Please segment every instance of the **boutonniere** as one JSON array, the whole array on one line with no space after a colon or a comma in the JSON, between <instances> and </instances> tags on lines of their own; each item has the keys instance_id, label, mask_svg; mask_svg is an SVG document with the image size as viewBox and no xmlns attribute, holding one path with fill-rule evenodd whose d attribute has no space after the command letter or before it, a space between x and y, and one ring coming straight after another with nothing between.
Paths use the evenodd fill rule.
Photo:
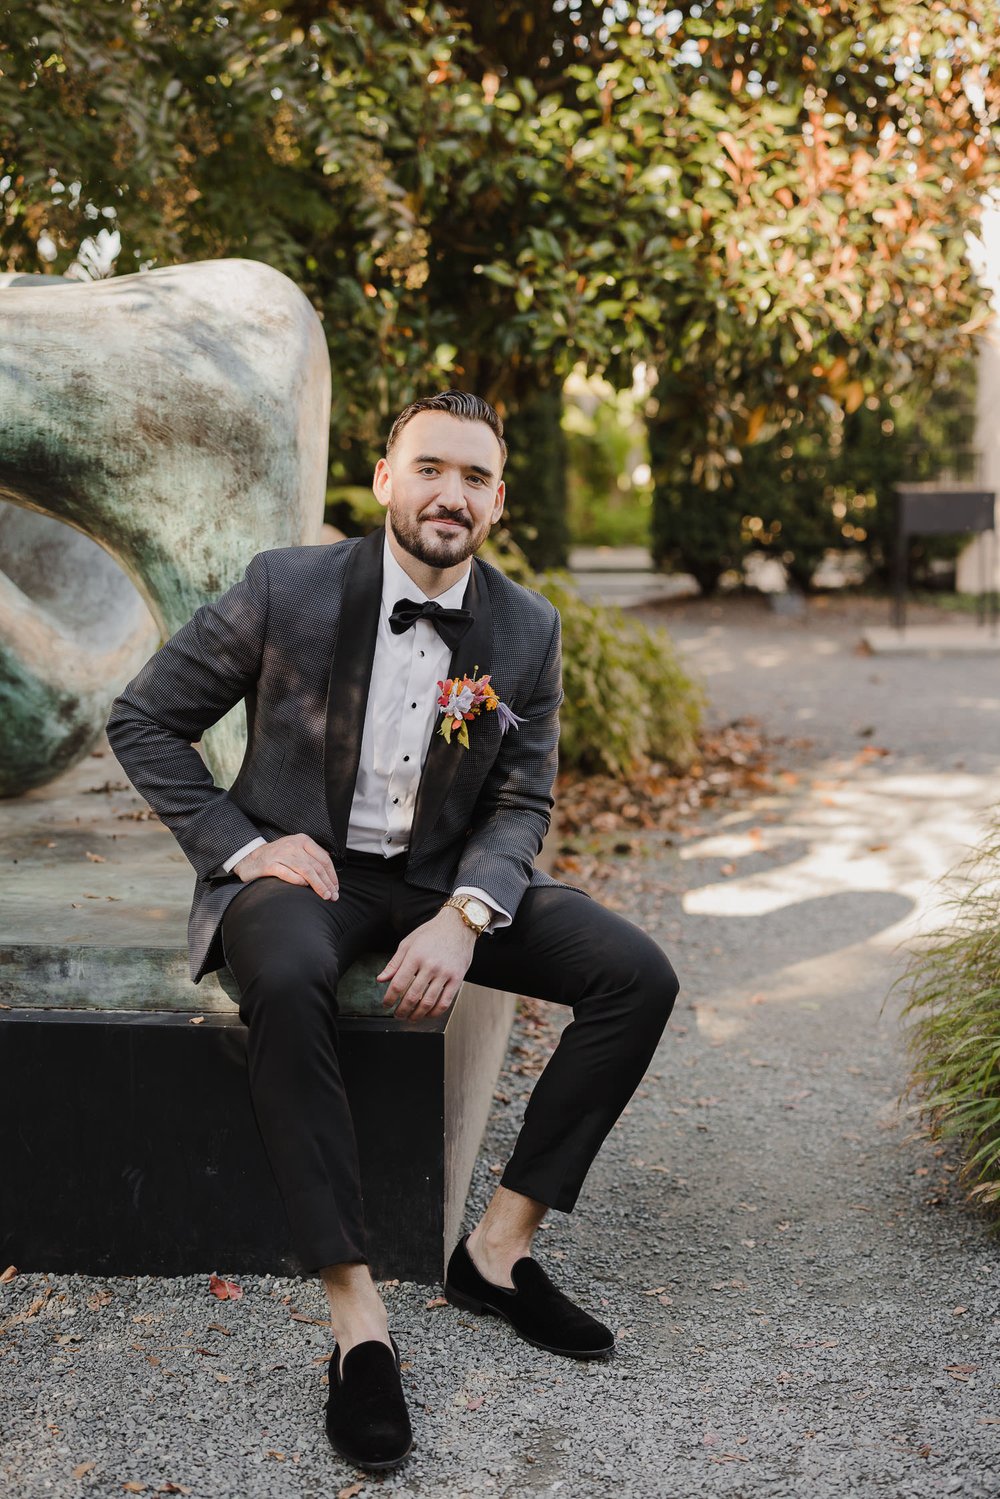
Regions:
<instances>
[{"instance_id":1,"label":"boutonniere","mask_svg":"<svg viewBox=\"0 0 1000 1499\"><path fill-rule=\"evenodd\" d=\"M440 693L436 701L443 717L438 731L449 744L453 732L457 731L458 742L465 748L469 749L468 723L483 710L497 712L502 734L512 727L516 729L525 720L512 712L498 697L488 674L480 677L466 676L437 681Z\"/></svg>"}]
</instances>

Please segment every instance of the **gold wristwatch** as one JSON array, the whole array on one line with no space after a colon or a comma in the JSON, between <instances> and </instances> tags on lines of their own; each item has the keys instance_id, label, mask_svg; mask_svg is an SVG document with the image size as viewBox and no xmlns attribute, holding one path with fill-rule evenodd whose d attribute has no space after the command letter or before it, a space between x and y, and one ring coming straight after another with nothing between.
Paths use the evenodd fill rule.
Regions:
<instances>
[{"instance_id":1,"label":"gold wristwatch","mask_svg":"<svg viewBox=\"0 0 1000 1499\"><path fill-rule=\"evenodd\" d=\"M461 894L450 896L443 904L441 908L452 907L459 911L465 924L479 936L486 930L492 919L492 912L483 902L470 895Z\"/></svg>"}]
</instances>

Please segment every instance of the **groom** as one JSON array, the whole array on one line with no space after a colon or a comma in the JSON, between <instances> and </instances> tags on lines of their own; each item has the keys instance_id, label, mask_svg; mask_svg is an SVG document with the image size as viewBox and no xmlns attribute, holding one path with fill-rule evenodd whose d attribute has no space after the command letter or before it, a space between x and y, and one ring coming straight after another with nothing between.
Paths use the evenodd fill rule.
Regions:
<instances>
[{"instance_id":1,"label":"groom","mask_svg":"<svg viewBox=\"0 0 1000 1499\"><path fill-rule=\"evenodd\" d=\"M259 553L238 585L196 614L151 660L115 702L107 732L124 770L175 836L198 874L189 927L193 979L228 964L240 990L253 1105L302 1263L324 1280L336 1343L330 1366L327 1432L338 1453L373 1470L398 1465L413 1445L396 1347L368 1267L356 1146L337 1055L337 978L364 950L396 948L381 974L387 1005L403 1018L420 1019L447 1011L464 980L569 1005L575 1014L533 1090L515 1148L485 1215L450 1257L445 1287L449 1301L468 1310L501 1316L537 1348L573 1358L607 1357L615 1348L612 1333L558 1290L529 1250L548 1207L571 1211L594 1157L646 1070L672 1008L678 982L662 950L635 925L533 867L550 819L561 694L559 615L550 603L474 556L503 511L506 446L498 413L478 396L450 390L409 405L396 420L374 475L373 490L387 513L385 530L330 546ZM245 698L249 745L230 791L217 787L193 745L210 725ZM442 680L488 675L498 703L453 723L449 742L437 731Z\"/></svg>"}]
</instances>

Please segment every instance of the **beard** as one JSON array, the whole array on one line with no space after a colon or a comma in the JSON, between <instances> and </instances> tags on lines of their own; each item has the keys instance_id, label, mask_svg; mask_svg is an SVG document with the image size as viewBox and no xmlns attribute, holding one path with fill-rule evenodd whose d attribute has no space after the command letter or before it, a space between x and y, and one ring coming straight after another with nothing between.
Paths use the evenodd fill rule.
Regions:
<instances>
[{"instance_id":1,"label":"beard","mask_svg":"<svg viewBox=\"0 0 1000 1499\"><path fill-rule=\"evenodd\" d=\"M388 505L388 520L394 535L404 550L416 560L427 566L442 569L457 565L473 555L489 533L490 521L486 521L478 529L468 525L449 534L438 533L428 522L433 519L455 519L442 513L412 518L404 513L391 499Z\"/></svg>"}]
</instances>

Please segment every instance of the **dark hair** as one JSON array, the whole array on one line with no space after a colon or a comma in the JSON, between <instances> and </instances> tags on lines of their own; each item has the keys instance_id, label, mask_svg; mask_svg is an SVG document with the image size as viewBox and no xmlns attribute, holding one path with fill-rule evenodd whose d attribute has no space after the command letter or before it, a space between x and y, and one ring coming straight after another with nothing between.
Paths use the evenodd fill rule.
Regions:
<instances>
[{"instance_id":1,"label":"dark hair","mask_svg":"<svg viewBox=\"0 0 1000 1499\"><path fill-rule=\"evenodd\" d=\"M443 411L466 420L483 422L490 427L497 439L501 450L501 474L507 457L507 445L503 437L503 423L494 407L482 397L454 389L449 389L435 395L417 400L406 406L393 423L386 445L386 455L389 456L403 428L417 414L424 411Z\"/></svg>"}]
</instances>

